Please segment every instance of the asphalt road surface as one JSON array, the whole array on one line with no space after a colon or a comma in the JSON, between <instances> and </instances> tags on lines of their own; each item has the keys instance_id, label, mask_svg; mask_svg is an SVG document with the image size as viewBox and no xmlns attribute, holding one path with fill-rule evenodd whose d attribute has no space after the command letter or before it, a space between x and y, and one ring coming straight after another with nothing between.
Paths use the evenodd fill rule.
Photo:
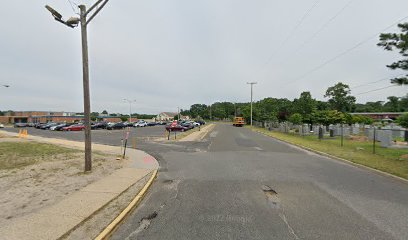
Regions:
<instances>
[{"instance_id":1,"label":"asphalt road surface","mask_svg":"<svg viewBox=\"0 0 408 240\"><path fill-rule=\"evenodd\" d=\"M408 239L408 184L404 182L334 160L309 153L243 128L237 128L224 124L218 124L202 143L169 144L165 147L157 146L147 149L160 160L161 170L157 179L141 204L119 227L113 234L112 239Z\"/></svg>"},{"instance_id":2,"label":"asphalt road surface","mask_svg":"<svg viewBox=\"0 0 408 240\"><path fill-rule=\"evenodd\" d=\"M139 207L130 215L124 221L112 235L112 239L325 239L408 239L408 184L399 180L341 162L307 152L243 128L237 128L224 124L217 124L214 130L201 142L168 143L151 141L154 137L162 136L163 126L133 130L138 142L137 148L144 150L156 157L160 164L159 175ZM93 140L100 143L119 146L124 131L102 131L92 131ZM83 132L57 132L29 129L30 134L48 137L54 137L83 141ZM5 129L11 131L16 129Z\"/></svg>"}]
</instances>

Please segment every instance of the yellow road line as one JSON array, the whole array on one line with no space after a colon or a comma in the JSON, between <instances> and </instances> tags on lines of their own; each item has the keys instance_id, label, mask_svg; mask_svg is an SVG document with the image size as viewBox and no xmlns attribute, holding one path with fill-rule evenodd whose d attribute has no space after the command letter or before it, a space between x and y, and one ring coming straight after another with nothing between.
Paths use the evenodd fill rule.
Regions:
<instances>
[{"instance_id":1,"label":"yellow road line","mask_svg":"<svg viewBox=\"0 0 408 240\"><path fill-rule=\"evenodd\" d=\"M107 238L123 219L130 213L132 209L138 205L151 185L153 181L157 175L158 169L154 170L152 175L148 182L147 183L138 194L126 208L120 213L118 217L116 217L99 235L94 239L96 240L100 240L107 239Z\"/></svg>"}]
</instances>

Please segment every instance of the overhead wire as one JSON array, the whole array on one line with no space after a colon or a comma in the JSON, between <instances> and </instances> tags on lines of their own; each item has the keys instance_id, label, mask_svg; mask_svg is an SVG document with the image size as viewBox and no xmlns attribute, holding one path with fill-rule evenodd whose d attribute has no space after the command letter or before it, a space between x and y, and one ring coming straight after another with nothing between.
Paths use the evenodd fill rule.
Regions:
<instances>
[{"instance_id":1,"label":"overhead wire","mask_svg":"<svg viewBox=\"0 0 408 240\"><path fill-rule=\"evenodd\" d=\"M292 29L286 37L281 43L272 53L267 59L265 63L260 67L259 71L261 71L277 54L282 48L293 36L296 30L302 25L305 20L310 14L313 10L318 5L321 0L317 0L313 2L313 3L305 12L294 27Z\"/></svg>"},{"instance_id":2,"label":"overhead wire","mask_svg":"<svg viewBox=\"0 0 408 240\"><path fill-rule=\"evenodd\" d=\"M367 82L353 87L353 86L350 88L354 89L359 88L364 86L373 84L388 80L392 80L390 79L395 78L402 76L404 76L404 74L400 74L398 75L394 75L396 76L383 78L382 79L370 82Z\"/></svg>"},{"instance_id":3,"label":"overhead wire","mask_svg":"<svg viewBox=\"0 0 408 240\"><path fill-rule=\"evenodd\" d=\"M396 87L399 85L392 85L390 86L384 87L368 91L355 94L356 96L365 94L373 92L378 91L385 89L392 88L392 87Z\"/></svg>"},{"instance_id":4,"label":"overhead wire","mask_svg":"<svg viewBox=\"0 0 408 240\"><path fill-rule=\"evenodd\" d=\"M295 51L294 53L296 53L300 51L304 46L312 40L320 33L325 29L337 18L349 7L354 0L349 0L337 13L330 18L312 35L301 44L299 46Z\"/></svg>"},{"instance_id":5,"label":"overhead wire","mask_svg":"<svg viewBox=\"0 0 408 240\"><path fill-rule=\"evenodd\" d=\"M361 41L352 47L347 49L346 50L318 65L307 72L296 78L292 81L288 82L287 85L291 84L300 80L315 72L324 67L330 63L345 55L361 46L375 38L380 34L385 31L408 18L408 16L405 16L392 24L383 29L379 32Z\"/></svg>"},{"instance_id":6,"label":"overhead wire","mask_svg":"<svg viewBox=\"0 0 408 240\"><path fill-rule=\"evenodd\" d=\"M77 3L70 1L72 0L67 0L70 5L72 10L75 14L79 14L78 10L75 10L74 6L72 5L75 5L78 9L78 4L75 4Z\"/></svg>"}]
</instances>

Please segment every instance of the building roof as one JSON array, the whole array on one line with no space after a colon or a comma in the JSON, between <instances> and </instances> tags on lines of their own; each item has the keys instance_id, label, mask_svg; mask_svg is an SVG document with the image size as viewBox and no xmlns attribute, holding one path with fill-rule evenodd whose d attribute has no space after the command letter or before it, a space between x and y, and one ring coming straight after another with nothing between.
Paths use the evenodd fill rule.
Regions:
<instances>
[{"instance_id":1,"label":"building roof","mask_svg":"<svg viewBox=\"0 0 408 240\"><path fill-rule=\"evenodd\" d=\"M174 117L178 115L178 113L174 112L163 112L158 115L165 115L169 117Z\"/></svg>"},{"instance_id":2,"label":"building roof","mask_svg":"<svg viewBox=\"0 0 408 240\"><path fill-rule=\"evenodd\" d=\"M359 113L355 112L357 113L351 113L351 115L401 115L406 113L408 112L363 112Z\"/></svg>"}]
</instances>

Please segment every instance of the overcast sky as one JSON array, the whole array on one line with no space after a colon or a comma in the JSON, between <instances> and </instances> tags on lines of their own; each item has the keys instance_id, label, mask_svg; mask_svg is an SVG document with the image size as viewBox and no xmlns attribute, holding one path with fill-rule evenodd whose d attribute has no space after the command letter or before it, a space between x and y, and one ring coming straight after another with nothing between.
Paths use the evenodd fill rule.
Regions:
<instances>
[{"instance_id":1,"label":"overcast sky","mask_svg":"<svg viewBox=\"0 0 408 240\"><path fill-rule=\"evenodd\" d=\"M408 15L408 0L320 0L293 0L283 1L261 0L137 0L127 1L111 0L88 27L92 111L102 111L127 113L129 104L123 102L122 98L135 99L132 111L142 113L157 113L163 111L177 111L177 107L186 108L195 103L211 103L217 101L248 102L250 98L250 89L246 82L251 81L259 82L254 87L254 100L270 97L294 99L303 91L311 91L313 98L322 99L326 89L340 81L350 85L359 102L385 100L389 95L402 96L407 93L407 87L394 87L365 94L357 94L391 85L388 80L355 88L352 87L401 74L384 66L400 58L397 52L387 52L376 46L379 37L374 37L385 29L389 32L397 31L396 25L389 27ZM55 21L43 6L47 3L58 10L66 19L75 14L68 0L3 1L0 11L0 84L10 84L10 88L0 87L0 110L21 110L82 111L83 106L80 28L71 29ZM361 42L365 43L320 68L316 68ZM75 3L90 6L94 1L70 0Z\"/></svg>"}]
</instances>

